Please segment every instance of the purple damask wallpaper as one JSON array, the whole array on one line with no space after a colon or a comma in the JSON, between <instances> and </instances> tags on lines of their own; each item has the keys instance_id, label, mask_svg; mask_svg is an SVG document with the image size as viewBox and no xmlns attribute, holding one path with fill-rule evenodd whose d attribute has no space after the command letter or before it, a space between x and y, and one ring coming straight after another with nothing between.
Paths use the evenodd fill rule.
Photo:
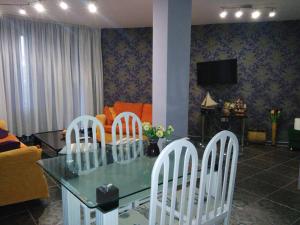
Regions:
<instances>
[{"instance_id":1,"label":"purple damask wallpaper","mask_svg":"<svg viewBox=\"0 0 300 225\"><path fill-rule=\"evenodd\" d=\"M274 22L252 23L192 26L191 45L190 88L189 111L189 133L195 135L200 134L200 104L208 89L215 100L233 100L238 97L242 97L248 105L248 113L249 117L247 125L250 128L260 128L271 129L267 109L271 107L282 107L283 111L279 126L279 140L287 141L287 128L293 125L293 117L300 117L300 21L288 21L284 22ZM138 28L134 29L102 29L102 39L104 74L104 99L107 106L118 100L137 102L151 102L152 68L152 28ZM197 85L196 76L196 62L224 59L238 58L238 83L234 85L215 85L203 87Z\"/></svg>"}]
</instances>

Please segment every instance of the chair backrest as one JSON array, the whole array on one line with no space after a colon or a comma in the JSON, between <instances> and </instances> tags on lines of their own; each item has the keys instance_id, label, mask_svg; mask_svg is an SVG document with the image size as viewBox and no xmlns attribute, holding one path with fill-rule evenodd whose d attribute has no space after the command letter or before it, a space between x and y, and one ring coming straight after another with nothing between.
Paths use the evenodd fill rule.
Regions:
<instances>
[{"instance_id":1,"label":"chair backrest","mask_svg":"<svg viewBox=\"0 0 300 225\"><path fill-rule=\"evenodd\" d=\"M167 224L174 224L175 220L179 220L179 224L191 224L193 216L193 210L195 194L198 165L198 155L195 146L190 142L181 138L171 143L164 148L157 159L152 170L151 183L150 214L149 212L149 225L158 224L162 225ZM177 191L178 185L181 185L181 196L177 199ZM179 199L179 205L177 201Z\"/></svg>"},{"instance_id":2,"label":"chair backrest","mask_svg":"<svg viewBox=\"0 0 300 225\"><path fill-rule=\"evenodd\" d=\"M196 224L200 225L203 224L207 224L211 225L221 223L228 224L231 211L232 201L233 196L236 173L238 158L239 146L237 138L232 132L226 131L221 131L212 138L205 150L202 161L201 169L200 186L198 196L198 202L196 220Z\"/></svg>"},{"instance_id":3,"label":"chair backrest","mask_svg":"<svg viewBox=\"0 0 300 225\"><path fill-rule=\"evenodd\" d=\"M105 137L105 132L103 126L95 117L84 115L85 116L80 116L73 120L67 129L66 136L67 160L68 162L75 161L78 167L78 172L87 171L96 168L100 165L106 164ZM97 129L99 129L100 134L101 138L101 148L97 141ZM91 128L92 133L92 137L89 137L89 128ZM71 141L74 140L74 143Z\"/></svg>"},{"instance_id":4,"label":"chair backrest","mask_svg":"<svg viewBox=\"0 0 300 225\"><path fill-rule=\"evenodd\" d=\"M131 112L123 112L118 115L114 120L112 127L112 143L113 155L114 161L122 162L126 162L131 160L143 154L143 140L142 125L141 121L137 115Z\"/></svg>"}]
</instances>

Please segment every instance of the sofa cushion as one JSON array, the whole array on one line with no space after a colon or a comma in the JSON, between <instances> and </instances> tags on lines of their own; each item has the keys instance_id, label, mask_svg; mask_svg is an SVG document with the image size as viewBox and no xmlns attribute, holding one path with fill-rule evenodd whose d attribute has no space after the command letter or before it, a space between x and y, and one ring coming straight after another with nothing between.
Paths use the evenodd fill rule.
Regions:
<instances>
[{"instance_id":1,"label":"sofa cushion","mask_svg":"<svg viewBox=\"0 0 300 225\"><path fill-rule=\"evenodd\" d=\"M116 114L114 111L115 110L111 107L105 106L103 112L105 114L106 118L106 124L111 125L113 122L115 118Z\"/></svg>"},{"instance_id":2,"label":"sofa cushion","mask_svg":"<svg viewBox=\"0 0 300 225\"><path fill-rule=\"evenodd\" d=\"M136 114L140 119L142 115L143 105L142 103L132 103L117 101L114 105L114 109L117 115L123 112L132 112Z\"/></svg>"},{"instance_id":3,"label":"sofa cushion","mask_svg":"<svg viewBox=\"0 0 300 225\"><path fill-rule=\"evenodd\" d=\"M152 104L143 104L143 108L141 120L143 122L148 122L152 124Z\"/></svg>"},{"instance_id":4,"label":"sofa cushion","mask_svg":"<svg viewBox=\"0 0 300 225\"><path fill-rule=\"evenodd\" d=\"M20 148L20 142L18 141L7 141L5 142L1 142L0 145L0 152L3 152L11 150Z\"/></svg>"},{"instance_id":5,"label":"sofa cushion","mask_svg":"<svg viewBox=\"0 0 300 225\"><path fill-rule=\"evenodd\" d=\"M5 129L0 128L0 139L6 138L8 135L8 131Z\"/></svg>"}]
</instances>

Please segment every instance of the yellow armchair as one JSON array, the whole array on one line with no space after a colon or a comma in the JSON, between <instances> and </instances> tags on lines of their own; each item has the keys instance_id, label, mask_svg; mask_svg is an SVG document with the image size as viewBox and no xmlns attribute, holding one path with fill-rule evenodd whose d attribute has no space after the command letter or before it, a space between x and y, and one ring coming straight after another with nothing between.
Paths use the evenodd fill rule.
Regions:
<instances>
[{"instance_id":1,"label":"yellow armchair","mask_svg":"<svg viewBox=\"0 0 300 225\"><path fill-rule=\"evenodd\" d=\"M41 168L37 165L37 161L41 159L41 150L36 147L25 147L0 153L0 206L21 202L34 199L47 198L49 197L48 191L48 187L46 179Z\"/></svg>"}]
</instances>

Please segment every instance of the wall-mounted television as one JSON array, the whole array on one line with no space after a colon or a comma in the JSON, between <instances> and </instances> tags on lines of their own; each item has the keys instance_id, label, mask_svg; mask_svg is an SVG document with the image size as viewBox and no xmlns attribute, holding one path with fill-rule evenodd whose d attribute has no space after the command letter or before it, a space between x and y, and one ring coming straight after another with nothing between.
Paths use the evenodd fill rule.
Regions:
<instances>
[{"instance_id":1,"label":"wall-mounted television","mask_svg":"<svg viewBox=\"0 0 300 225\"><path fill-rule=\"evenodd\" d=\"M222 60L205 62L201 62L197 63L197 71L198 85L202 85L221 84L233 84L237 83L237 59L229 59L225 60Z\"/></svg>"}]
</instances>

